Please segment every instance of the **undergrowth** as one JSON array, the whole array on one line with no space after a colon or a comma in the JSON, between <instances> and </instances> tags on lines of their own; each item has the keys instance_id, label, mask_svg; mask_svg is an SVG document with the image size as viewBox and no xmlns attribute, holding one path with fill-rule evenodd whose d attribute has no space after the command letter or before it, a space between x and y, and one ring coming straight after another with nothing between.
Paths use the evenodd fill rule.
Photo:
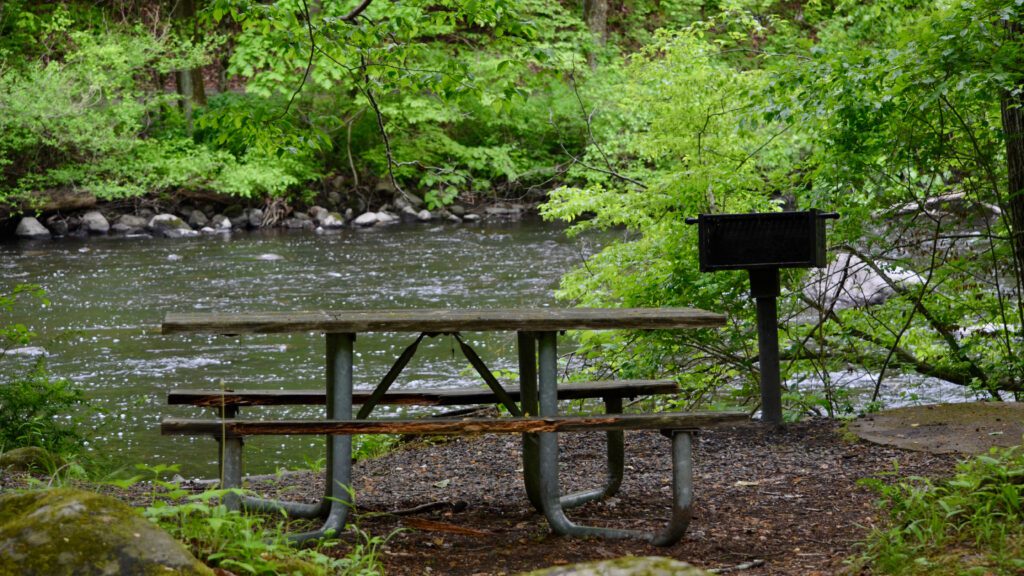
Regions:
<instances>
[{"instance_id":1,"label":"undergrowth","mask_svg":"<svg viewBox=\"0 0 1024 576\"><path fill-rule=\"evenodd\" d=\"M892 484L876 478L862 481L881 494L880 507L888 510L889 520L886 526L872 531L866 540L864 553L854 563L875 573L899 575L957 575L1022 574L1024 570L1024 450L1018 446L1006 450L992 449L989 454L977 456L959 464L955 475L950 479L936 482L920 477L911 477Z\"/></svg>"},{"instance_id":2,"label":"undergrowth","mask_svg":"<svg viewBox=\"0 0 1024 576\"><path fill-rule=\"evenodd\" d=\"M288 542L289 524L286 519L229 510L224 503L226 497L239 494L239 490L209 490L194 494L162 479L165 474L176 471L176 466L139 466L143 474L114 484L124 487L146 480L152 488L143 514L188 547L197 558L212 567L225 569L239 575L256 576L299 575L322 576L368 576L384 574L378 551L388 538L369 535L351 524L345 528L356 536L344 557L334 557L328 552L340 544L338 540L322 539L312 548L297 548Z\"/></svg>"}]
</instances>

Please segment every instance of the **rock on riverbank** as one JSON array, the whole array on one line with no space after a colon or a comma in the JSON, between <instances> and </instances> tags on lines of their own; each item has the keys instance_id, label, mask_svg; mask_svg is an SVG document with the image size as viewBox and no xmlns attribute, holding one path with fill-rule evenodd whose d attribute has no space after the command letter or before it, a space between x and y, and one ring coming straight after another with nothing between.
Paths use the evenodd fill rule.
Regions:
<instances>
[{"instance_id":1,"label":"rock on riverbank","mask_svg":"<svg viewBox=\"0 0 1024 576\"><path fill-rule=\"evenodd\" d=\"M103 576L125 574L149 575L162 574L182 576L212 576L213 572L197 560L178 542L165 532L138 514L128 505L114 498L76 489L63 488L50 490L0 495L0 576Z\"/></svg>"},{"instance_id":2,"label":"rock on riverbank","mask_svg":"<svg viewBox=\"0 0 1024 576\"><path fill-rule=\"evenodd\" d=\"M526 204L490 203L471 206L456 204L428 210L424 200L413 194L385 190L385 202L371 209L368 203L361 199L346 207L340 193L328 194L323 205L313 205L301 210L278 201L266 203L259 207L236 204L219 205L211 202L182 203L170 209L157 210L143 206L125 214L122 205L90 206L81 212L51 213L41 220L31 216L21 218L14 233L17 238L36 240L72 236L107 235L135 236L146 235L170 238L194 237L201 233L208 234L273 227L288 229L324 232L346 227L363 228L386 226L401 223L473 224L485 220L516 220L531 212L532 206Z\"/></svg>"}]
</instances>

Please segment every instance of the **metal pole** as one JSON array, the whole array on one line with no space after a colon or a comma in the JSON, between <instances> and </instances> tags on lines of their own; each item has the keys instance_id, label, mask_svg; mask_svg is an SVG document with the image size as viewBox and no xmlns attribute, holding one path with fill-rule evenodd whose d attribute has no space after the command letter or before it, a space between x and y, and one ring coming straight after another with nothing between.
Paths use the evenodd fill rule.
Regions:
<instances>
[{"instance_id":1,"label":"metal pole","mask_svg":"<svg viewBox=\"0 0 1024 576\"><path fill-rule=\"evenodd\" d=\"M780 292L779 272L777 268L749 270L751 294L756 300L758 333L762 422L780 427L783 422L778 337L777 298Z\"/></svg>"}]
</instances>

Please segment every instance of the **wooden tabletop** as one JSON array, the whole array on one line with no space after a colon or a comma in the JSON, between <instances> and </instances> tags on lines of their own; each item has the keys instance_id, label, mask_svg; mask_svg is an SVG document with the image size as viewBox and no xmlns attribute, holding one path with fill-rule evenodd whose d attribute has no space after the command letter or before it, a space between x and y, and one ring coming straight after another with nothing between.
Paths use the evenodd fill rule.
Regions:
<instances>
[{"instance_id":1,"label":"wooden tabletop","mask_svg":"<svg viewBox=\"0 0 1024 576\"><path fill-rule=\"evenodd\" d=\"M168 313L161 327L163 334L185 333L234 334L302 332L351 333L378 332L431 332L444 333L468 331L554 331L584 329L669 329L719 327L725 324L725 315L692 308L629 308L605 309L583 308L518 308L514 309L415 309L232 313Z\"/></svg>"}]
</instances>

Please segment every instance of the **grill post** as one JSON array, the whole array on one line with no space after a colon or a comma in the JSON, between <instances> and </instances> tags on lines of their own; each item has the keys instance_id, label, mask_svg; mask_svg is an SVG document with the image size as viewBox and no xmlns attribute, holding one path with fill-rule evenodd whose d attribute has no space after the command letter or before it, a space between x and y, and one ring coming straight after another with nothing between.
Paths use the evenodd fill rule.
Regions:
<instances>
[{"instance_id":1,"label":"grill post","mask_svg":"<svg viewBox=\"0 0 1024 576\"><path fill-rule=\"evenodd\" d=\"M779 268L748 270L752 297L756 300L762 422L778 426L783 423L781 392L781 384L778 339L777 298L780 292Z\"/></svg>"}]
</instances>

